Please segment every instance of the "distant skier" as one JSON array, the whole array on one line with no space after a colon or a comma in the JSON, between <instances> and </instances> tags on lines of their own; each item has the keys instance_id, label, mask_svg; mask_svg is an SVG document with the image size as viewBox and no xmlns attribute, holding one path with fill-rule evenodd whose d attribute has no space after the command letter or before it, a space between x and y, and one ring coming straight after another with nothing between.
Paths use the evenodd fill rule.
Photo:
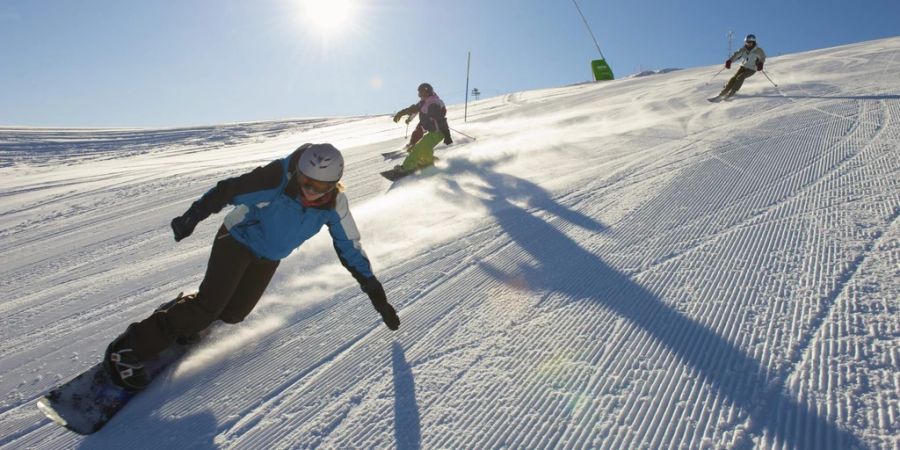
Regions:
<instances>
[{"instance_id":1,"label":"distant skier","mask_svg":"<svg viewBox=\"0 0 900 450\"><path fill-rule=\"evenodd\" d=\"M189 236L199 222L230 204L236 206L225 218L215 237L205 275L197 293L177 298L139 322L133 323L107 347L104 364L115 382L132 391L142 390L150 381L143 364L177 341L190 340L216 320L232 324L240 322L250 313L266 289L280 261L327 225L340 261L351 273L390 329L397 330L400 322L395 310L388 302L383 287L373 273L369 262L360 245L360 236L349 209L348 200L340 183L344 162L340 151L330 144L304 144L288 156L234 178L222 180L191 205L183 215L172 219L171 226L176 242Z\"/></svg>"},{"instance_id":2,"label":"distant skier","mask_svg":"<svg viewBox=\"0 0 900 450\"><path fill-rule=\"evenodd\" d=\"M735 74L727 83L717 97L726 99L732 96L741 88L744 81L758 71L762 71L766 57L765 53L762 48L757 46L757 41L755 35L749 33L745 39L745 45L736 51L725 63L725 68L730 69L733 62L743 59L744 61Z\"/></svg>"},{"instance_id":3,"label":"distant skier","mask_svg":"<svg viewBox=\"0 0 900 450\"><path fill-rule=\"evenodd\" d=\"M417 90L420 101L396 113L393 118L394 122L398 122L404 116L418 113L419 122L410 142L412 145L407 156L402 165L395 166L395 170L410 173L420 168L432 165L434 161L434 147L442 141L447 145L452 143L448 124L446 118L446 108L443 102L435 92L432 86L427 83L421 83ZM421 136L420 128L425 133Z\"/></svg>"}]
</instances>

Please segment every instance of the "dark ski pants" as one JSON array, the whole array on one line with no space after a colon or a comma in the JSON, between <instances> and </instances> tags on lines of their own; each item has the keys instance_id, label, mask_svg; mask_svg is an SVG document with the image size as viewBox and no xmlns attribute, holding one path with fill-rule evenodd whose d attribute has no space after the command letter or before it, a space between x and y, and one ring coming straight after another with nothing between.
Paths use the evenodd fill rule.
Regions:
<instances>
[{"instance_id":1,"label":"dark ski pants","mask_svg":"<svg viewBox=\"0 0 900 450\"><path fill-rule=\"evenodd\" d=\"M419 123L414 130L406 147L408 149L410 149L421 139L425 132L423 127Z\"/></svg>"},{"instance_id":2,"label":"dark ski pants","mask_svg":"<svg viewBox=\"0 0 900 450\"><path fill-rule=\"evenodd\" d=\"M232 238L224 226L219 229L213 244L205 276L197 293L180 298L170 307L156 311L144 320L132 324L128 330L129 338L136 356L143 360L150 359L173 344L177 337L190 335L202 331L217 319L233 324L240 322L251 312L266 289L280 262L256 257L247 247Z\"/></svg>"},{"instance_id":3,"label":"dark ski pants","mask_svg":"<svg viewBox=\"0 0 900 450\"><path fill-rule=\"evenodd\" d=\"M734 76L729 80L719 95L733 94L740 90L744 81L751 76L756 73L756 71L740 66Z\"/></svg>"}]
</instances>

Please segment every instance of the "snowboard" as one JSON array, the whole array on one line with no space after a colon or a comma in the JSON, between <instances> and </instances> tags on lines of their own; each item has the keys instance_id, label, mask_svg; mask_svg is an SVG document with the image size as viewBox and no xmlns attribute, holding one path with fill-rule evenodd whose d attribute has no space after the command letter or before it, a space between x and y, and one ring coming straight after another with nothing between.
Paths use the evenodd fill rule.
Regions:
<instances>
[{"instance_id":1,"label":"snowboard","mask_svg":"<svg viewBox=\"0 0 900 450\"><path fill-rule=\"evenodd\" d=\"M405 158L405 156L409 153L405 150L395 150L397 151L386 152L382 154L384 161L392 160L401 158Z\"/></svg>"},{"instance_id":2,"label":"snowboard","mask_svg":"<svg viewBox=\"0 0 900 450\"><path fill-rule=\"evenodd\" d=\"M37 400L37 408L54 422L78 434L87 435L98 431L140 392L129 391L115 383L102 361L73 379L52 390ZM170 366L178 361L193 347L211 333L212 326L197 334L193 341L183 341L175 343L152 359L144 362L145 369L151 381ZM158 306L154 311L165 311L186 297L180 292L176 298Z\"/></svg>"},{"instance_id":3,"label":"snowboard","mask_svg":"<svg viewBox=\"0 0 900 450\"><path fill-rule=\"evenodd\" d=\"M419 172L425 169L434 167L434 164L417 169L412 172L408 172L394 168L386 171L380 172L383 177L391 181L397 181L405 177ZM439 158L435 157L433 159L434 163L435 162L439 161Z\"/></svg>"},{"instance_id":4,"label":"snowboard","mask_svg":"<svg viewBox=\"0 0 900 450\"><path fill-rule=\"evenodd\" d=\"M393 182L398 180L415 172L408 172L400 170L394 168L386 171L380 172L383 177Z\"/></svg>"},{"instance_id":5,"label":"snowboard","mask_svg":"<svg viewBox=\"0 0 900 450\"><path fill-rule=\"evenodd\" d=\"M116 384L102 362L100 362L66 383L52 390L37 400L37 408L54 422L78 434L87 435L98 431L140 392L131 392ZM188 352L189 346L175 344L154 358L143 363L151 380L180 359Z\"/></svg>"}]
</instances>

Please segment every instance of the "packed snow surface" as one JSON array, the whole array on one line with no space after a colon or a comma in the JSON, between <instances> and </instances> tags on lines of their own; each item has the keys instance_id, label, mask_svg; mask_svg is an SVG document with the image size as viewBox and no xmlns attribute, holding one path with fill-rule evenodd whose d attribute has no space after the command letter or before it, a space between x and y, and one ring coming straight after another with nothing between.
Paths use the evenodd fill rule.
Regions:
<instances>
[{"instance_id":1,"label":"packed snow surface","mask_svg":"<svg viewBox=\"0 0 900 450\"><path fill-rule=\"evenodd\" d=\"M383 116L278 121L175 129L0 129L0 449L415 448L826 449L900 449L900 38L893 38L769 59L766 72L750 78L733 102L709 104L732 70L707 83L719 67L692 68L651 76L510 94L477 102L449 108L455 144L437 147L438 168L392 185L378 174L398 163L380 155L404 145L404 127ZM303 142L332 142L346 153L346 190L368 254L402 320L400 331L390 332L337 258L325 231L287 258L255 311L240 325L215 327L211 336L94 436L77 436L46 420L33 405L38 396L95 364L111 338L181 291L194 291L202 278L212 238L224 214L209 217L188 239L175 244L168 223L215 183L287 155ZM398 97L398 109L415 99Z\"/></svg>"}]
</instances>

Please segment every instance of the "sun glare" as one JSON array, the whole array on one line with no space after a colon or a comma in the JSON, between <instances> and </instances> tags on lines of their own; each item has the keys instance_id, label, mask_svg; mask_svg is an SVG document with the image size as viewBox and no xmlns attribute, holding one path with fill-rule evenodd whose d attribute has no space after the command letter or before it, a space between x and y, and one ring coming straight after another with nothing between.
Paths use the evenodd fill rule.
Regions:
<instances>
[{"instance_id":1,"label":"sun glare","mask_svg":"<svg viewBox=\"0 0 900 450\"><path fill-rule=\"evenodd\" d=\"M326 35L333 35L344 31L354 24L356 14L358 10L357 0L301 0L302 7L301 11L303 22L319 33Z\"/></svg>"}]
</instances>

